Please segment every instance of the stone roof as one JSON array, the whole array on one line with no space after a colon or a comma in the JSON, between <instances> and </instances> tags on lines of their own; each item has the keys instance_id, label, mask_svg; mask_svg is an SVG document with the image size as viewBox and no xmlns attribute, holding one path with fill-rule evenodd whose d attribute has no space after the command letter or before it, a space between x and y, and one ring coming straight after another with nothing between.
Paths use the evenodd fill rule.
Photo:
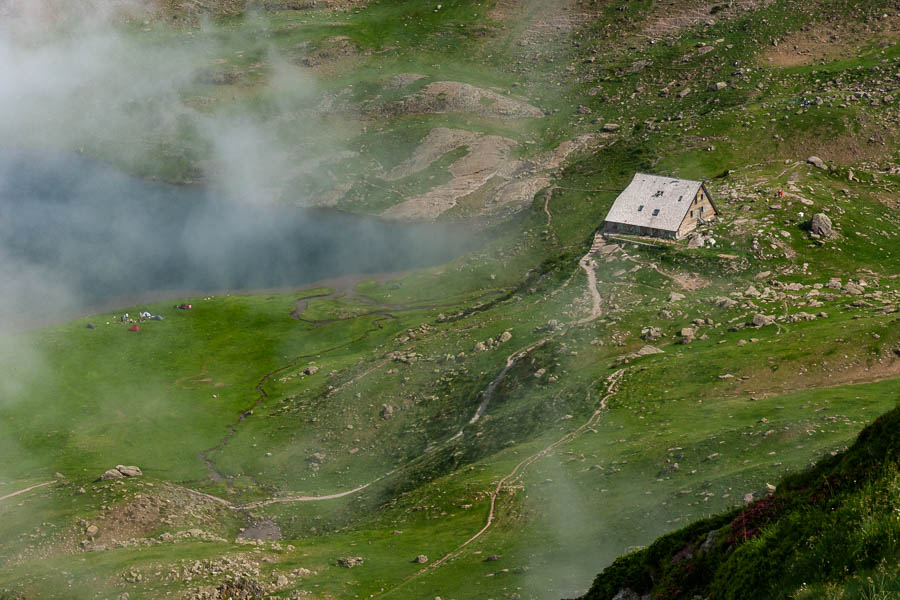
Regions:
<instances>
[{"instance_id":1,"label":"stone roof","mask_svg":"<svg viewBox=\"0 0 900 600\"><path fill-rule=\"evenodd\" d=\"M688 180L637 173L626 189L618 196L606 217L606 221L669 231L677 231L689 209L698 191L703 184L699 181Z\"/></svg>"}]
</instances>

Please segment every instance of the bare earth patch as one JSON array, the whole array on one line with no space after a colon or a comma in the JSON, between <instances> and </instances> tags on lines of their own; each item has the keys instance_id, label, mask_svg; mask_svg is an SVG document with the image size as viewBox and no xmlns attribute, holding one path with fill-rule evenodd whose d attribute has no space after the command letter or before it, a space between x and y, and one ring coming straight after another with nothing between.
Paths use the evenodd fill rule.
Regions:
<instances>
[{"instance_id":1,"label":"bare earth patch","mask_svg":"<svg viewBox=\"0 0 900 600\"><path fill-rule=\"evenodd\" d=\"M388 180L394 180L401 179L425 169L444 155L463 146L471 146L479 136L475 133L468 131L440 127L431 130L421 142L413 154L405 161L393 169L384 178Z\"/></svg>"},{"instance_id":2,"label":"bare earth patch","mask_svg":"<svg viewBox=\"0 0 900 600\"><path fill-rule=\"evenodd\" d=\"M744 12L755 10L771 4L774 0L742 0L710 2L705 0L698 2L681 2L674 6L670 3L660 5L655 15L642 24L641 35L650 38L657 38L678 35L682 30L706 23L732 18ZM725 7L715 13L717 7Z\"/></svg>"},{"instance_id":3,"label":"bare earth patch","mask_svg":"<svg viewBox=\"0 0 900 600\"><path fill-rule=\"evenodd\" d=\"M430 83L420 92L412 95L403 100L378 107L376 110L392 115L465 113L488 117L508 119L515 118L541 118L545 115L540 109L522 101L499 94L493 91L458 82L443 81Z\"/></svg>"},{"instance_id":4,"label":"bare earth patch","mask_svg":"<svg viewBox=\"0 0 900 600\"><path fill-rule=\"evenodd\" d=\"M836 20L826 23L819 23L814 26L789 35L767 50L762 57L763 61L779 67L793 67L856 57L860 49L867 45L881 41L888 43L896 43L900 30L900 15L892 14L883 19L869 23L863 23L847 20Z\"/></svg>"},{"instance_id":5,"label":"bare earth patch","mask_svg":"<svg viewBox=\"0 0 900 600\"><path fill-rule=\"evenodd\" d=\"M701 277L697 274L691 273L677 273L669 276L683 289L689 291L695 291L703 288L709 285L709 281Z\"/></svg>"},{"instance_id":6,"label":"bare earth patch","mask_svg":"<svg viewBox=\"0 0 900 600\"><path fill-rule=\"evenodd\" d=\"M387 217L402 219L432 220L455 207L466 197L477 200L477 206L471 207L475 214L481 216L508 215L529 206L536 193L551 183L547 172L560 167L572 153L582 152L596 145L599 137L588 135L564 142L558 147L531 160L511 159L510 152L519 144L514 140L498 136L485 136L467 131L436 127L425 137L409 159L396 167L388 174L387 179L398 179L422 170L447 153L463 146L469 148L469 153L449 166L449 170L453 177L450 181L392 207L383 213ZM475 194L483 195L483 199L476 199Z\"/></svg>"}]
</instances>

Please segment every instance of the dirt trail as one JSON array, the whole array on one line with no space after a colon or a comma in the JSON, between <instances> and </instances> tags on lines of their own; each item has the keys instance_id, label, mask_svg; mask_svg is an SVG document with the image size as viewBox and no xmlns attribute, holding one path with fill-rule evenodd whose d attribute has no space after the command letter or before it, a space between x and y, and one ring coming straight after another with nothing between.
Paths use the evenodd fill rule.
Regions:
<instances>
[{"instance_id":1,"label":"dirt trail","mask_svg":"<svg viewBox=\"0 0 900 600\"><path fill-rule=\"evenodd\" d=\"M496 520L496 502L499 495L505 486L521 478L529 466L545 456L559 446L568 442L595 423L606 409L608 401L617 391L623 375L627 369L619 369L607 378L607 391L601 399L599 406L585 423L566 434L542 450L520 461L511 472L499 480L490 496L490 506L488 515L485 525L476 533L451 552L405 579L404 583L429 571L437 568L448 561L460 555L464 548L482 536Z\"/></svg>"},{"instance_id":2,"label":"dirt trail","mask_svg":"<svg viewBox=\"0 0 900 600\"><path fill-rule=\"evenodd\" d=\"M29 487L0 497L0 501L15 497L26 493L38 488L50 485L55 481L49 481L43 483L37 484Z\"/></svg>"},{"instance_id":3,"label":"dirt trail","mask_svg":"<svg viewBox=\"0 0 900 600\"><path fill-rule=\"evenodd\" d=\"M367 488L373 484L393 474L396 471L391 471L372 481L347 491L319 496L291 496L277 497L233 507L239 509L252 509L278 503L313 502L337 499L352 495Z\"/></svg>"},{"instance_id":4,"label":"dirt trail","mask_svg":"<svg viewBox=\"0 0 900 600\"><path fill-rule=\"evenodd\" d=\"M352 495L397 472L399 468L390 471L367 483L346 491L317 496L290 496L276 497L243 505L237 505L217 497L185 488L192 492L224 504L234 509L248 509L277 503L310 502L332 500ZM259 395L253 407L242 412L235 424L231 426L224 439L216 446L202 453L201 456L209 468L212 478L217 481L224 481L223 477L217 473L212 462L209 458L209 454L224 447L236 433L237 426L259 406L268 395L264 388L265 383L277 374L296 365L299 361L309 356L301 356L294 359L287 365L265 375L256 386ZM481 402L467 425L475 424L486 412L495 390L515 363L566 329L562 328L558 332L536 341L508 357L504 367L483 392ZM592 249L578 262L586 272L592 301L592 309L590 315L572 323L578 325L592 321L602 315L600 294L597 288L597 279L593 268ZM464 427L451 437L428 450L429 454L435 450L463 436ZM357 381L374 370L374 366L350 382ZM333 351L337 347L316 353L321 354ZM605 406L605 398L601 404L601 411ZM363 333L367 336L372 330Z\"/></svg>"},{"instance_id":5,"label":"dirt trail","mask_svg":"<svg viewBox=\"0 0 900 600\"><path fill-rule=\"evenodd\" d=\"M592 302L592 306L590 315L577 321L578 324L583 324L594 320L598 318L602 315L601 303L602 299L597 286L597 278L594 269L594 263L591 251L579 260L579 264L586 274L588 279L588 286Z\"/></svg>"}]
</instances>

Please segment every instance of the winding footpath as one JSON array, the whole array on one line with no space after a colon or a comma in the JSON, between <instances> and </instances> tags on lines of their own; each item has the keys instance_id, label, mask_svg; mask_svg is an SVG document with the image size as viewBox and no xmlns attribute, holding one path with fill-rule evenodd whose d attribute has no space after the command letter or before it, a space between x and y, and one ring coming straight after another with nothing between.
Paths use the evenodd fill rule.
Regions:
<instances>
[{"instance_id":1,"label":"winding footpath","mask_svg":"<svg viewBox=\"0 0 900 600\"><path fill-rule=\"evenodd\" d=\"M527 457L518 463L509 473L499 480L490 495L490 506L486 522L480 530L461 544L454 550L403 580L403 584L429 571L437 568L460 555L467 546L482 536L493 525L497 518L497 498L503 489L522 478L530 465L547 455L559 446L569 442L598 421L602 413L606 411L608 400L616 394L621 381L626 369L622 368L616 371L607 378L607 391L601 399L600 404L587 421L577 428L569 432L540 451Z\"/></svg>"},{"instance_id":2,"label":"winding footpath","mask_svg":"<svg viewBox=\"0 0 900 600\"><path fill-rule=\"evenodd\" d=\"M39 484L33 485L29 487L0 497L0 501L2 501L24 494L29 492L35 489L50 485L55 481L49 481Z\"/></svg>"},{"instance_id":3,"label":"winding footpath","mask_svg":"<svg viewBox=\"0 0 900 600\"><path fill-rule=\"evenodd\" d=\"M345 491L322 495L292 495L278 496L241 505L235 504L224 499L188 488L182 487L186 491L224 505L234 510L247 510L278 503L318 502L338 499L353 495L392 475L404 467L398 467L366 483ZM536 341L508 357L504 367L483 392L481 401L475 413L466 425L473 425L484 416L496 389L513 366L520 360L560 333L556 333ZM554 448L579 433L593 421L606 406L606 398L613 393L608 391L599 408L588 422L537 454L521 462L511 474L502 480L492 495L490 514L486 526L462 546L466 545L487 531L493 521L496 496L509 479ZM592 306L589 315L574 322L573 325L581 325L592 321L602 316L601 297L597 287L597 278L594 269L593 255L596 249L596 242L579 263L587 277ZM287 365L264 376L256 387L260 395L253 407L241 413L237 422L229 428L229 432L219 445L204 452L201 456L214 473L208 454L222 448L236 432L236 427L268 396L262 386L273 376L295 365L306 356L296 358ZM430 449L429 453L464 436L464 426L456 434ZM623 370L610 375L610 385L617 384ZM374 366L350 382L357 381L374 370ZM450 555L432 564L426 570L444 562ZM324 351L329 352L345 344Z\"/></svg>"}]
</instances>

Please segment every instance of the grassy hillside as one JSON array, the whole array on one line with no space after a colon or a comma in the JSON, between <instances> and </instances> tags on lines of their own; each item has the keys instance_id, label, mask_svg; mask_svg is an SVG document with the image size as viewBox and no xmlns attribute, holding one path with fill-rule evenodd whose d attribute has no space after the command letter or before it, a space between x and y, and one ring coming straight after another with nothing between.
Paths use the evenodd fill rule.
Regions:
<instances>
[{"instance_id":1,"label":"grassy hillside","mask_svg":"<svg viewBox=\"0 0 900 600\"><path fill-rule=\"evenodd\" d=\"M585 598L639 597L649 593L654 598L702 597L725 598L891 598L898 590L898 534L898 424L900 409L891 410L865 429L848 451L826 457L816 467L785 477L774 490L743 507L709 519L700 520L614 562L596 580Z\"/></svg>"},{"instance_id":2,"label":"grassy hillside","mask_svg":"<svg viewBox=\"0 0 900 600\"><path fill-rule=\"evenodd\" d=\"M280 201L406 219L458 221L486 232L484 246L446 265L329 288L179 299L122 309L0 339L0 598L176 597L385 598L612 598L624 588L661 598L704 597L886 598L897 590L895 436L900 365L898 214L898 7L888 0L807 2L506 1L360 2L171 3L156 18L116 24L116 31L139 58L177 51L183 69L162 94L130 99L122 128L81 126L91 120L45 120L69 145L143 176L271 194ZM679 243L594 238L612 202L637 170L705 179L722 218ZM166 316L130 333L117 316L144 309ZM835 234L826 238L809 231L813 213L829 215ZM143 476L100 480L115 465L138 465ZM43 132L34 130L22 142L42 147ZM191 312L171 308L173 301L193 303ZM119 108L102 117L117 124Z\"/></svg>"}]
</instances>

